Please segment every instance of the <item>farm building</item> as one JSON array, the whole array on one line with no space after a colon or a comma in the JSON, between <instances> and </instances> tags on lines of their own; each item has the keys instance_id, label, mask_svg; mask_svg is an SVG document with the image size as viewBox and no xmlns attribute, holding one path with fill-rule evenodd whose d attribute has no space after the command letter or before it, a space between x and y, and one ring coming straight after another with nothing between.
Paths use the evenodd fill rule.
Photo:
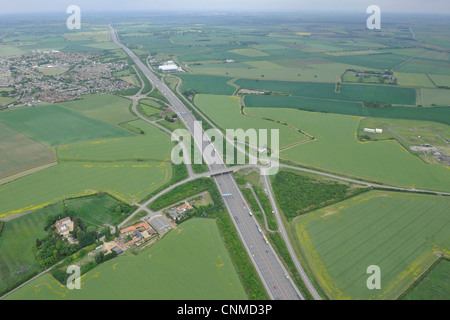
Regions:
<instances>
[{"instance_id":1,"label":"farm building","mask_svg":"<svg viewBox=\"0 0 450 320\"><path fill-rule=\"evenodd\" d=\"M379 133L379 134L383 133L383 130L382 129L378 129L364 128L364 132L371 133Z\"/></svg>"},{"instance_id":2,"label":"farm building","mask_svg":"<svg viewBox=\"0 0 450 320\"><path fill-rule=\"evenodd\" d=\"M56 222L55 225L57 232L65 237L69 236L69 232L73 231L74 224L73 223L70 217L66 217L68 218L65 218Z\"/></svg>"},{"instance_id":3,"label":"farm building","mask_svg":"<svg viewBox=\"0 0 450 320\"><path fill-rule=\"evenodd\" d=\"M146 239L156 234L156 233L147 223L143 222L134 226L131 226L120 231L121 236L115 239L118 244L125 248L129 248L142 242Z\"/></svg>"},{"instance_id":4,"label":"farm building","mask_svg":"<svg viewBox=\"0 0 450 320\"><path fill-rule=\"evenodd\" d=\"M178 71L180 68L172 61L168 61L168 62L158 67L160 71Z\"/></svg>"},{"instance_id":5,"label":"farm building","mask_svg":"<svg viewBox=\"0 0 450 320\"><path fill-rule=\"evenodd\" d=\"M154 216L149 219L149 221L159 232L163 232L168 230L171 228L170 225L166 219L162 216Z\"/></svg>"}]
</instances>

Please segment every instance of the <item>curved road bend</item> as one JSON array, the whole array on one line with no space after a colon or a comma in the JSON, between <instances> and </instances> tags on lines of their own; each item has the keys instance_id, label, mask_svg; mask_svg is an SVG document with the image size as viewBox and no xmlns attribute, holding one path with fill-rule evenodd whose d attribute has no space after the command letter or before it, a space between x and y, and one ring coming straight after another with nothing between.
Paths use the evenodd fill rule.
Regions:
<instances>
[{"instance_id":1,"label":"curved road bend","mask_svg":"<svg viewBox=\"0 0 450 320\"><path fill-rule=\"evenodd\" d=\"M224 197L224 201L229 213L245 247L271 299L288 300L295 300L304 299L286 270L270 244L266 244L258 230L260 228L256 220L249 213L248 209L244 203L244 199L242 195L230 173L225 173L214 178L219 190L223 194L232 194L232 196ZM141 70L144 74L166 97L172 106L172 108L180 117L193 137L196 144L202 151L211 142L200 127L193 116L186 107L165 84L156 77L149 68L144 65L131 50L119 42L113 28L110 26L113 42L125 51ZM212 172L227 168L222 159L220 163L211 164L213 156L203 153L205 160ZM203 134L199 137L194 136L194 128Z\"/></svg>"}]
</instances>

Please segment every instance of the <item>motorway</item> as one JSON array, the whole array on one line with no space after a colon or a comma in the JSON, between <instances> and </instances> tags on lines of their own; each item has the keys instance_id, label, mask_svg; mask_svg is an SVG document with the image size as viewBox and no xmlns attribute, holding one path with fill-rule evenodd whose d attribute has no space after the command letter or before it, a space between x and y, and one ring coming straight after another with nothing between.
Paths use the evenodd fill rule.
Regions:
<instances>
[{"instance_id":1,"label":"motorway","mask_svg":"<svg viewBox=\"0 0 450 320\"><path fill-rule=\"evenodd\" d=\"M241 239L271 299L278 300L303 300L304 298L292 280L270 243L266 243L263 238L263 234L258 230L262 230L255 218L251 215L243 196L232 176L231 173L224 173L213 177L221 194L231 194L223 198L226 206ZM196 144L202 150L211 143L210 139L204 134L203 130L191 113L172 91L128 48L120 43L113 28L110 26L112 38L115 44L124 50L136 64L147 78L164 94L169 101L173 109L184 123L193 137ZM227 169L220 155L213 155L203 152L203 156L211 171L214 172ZM203 133L200 137L194 134L195 131ZM214 163L213 159L221 158Z\"/></svg>"}]
</instances>

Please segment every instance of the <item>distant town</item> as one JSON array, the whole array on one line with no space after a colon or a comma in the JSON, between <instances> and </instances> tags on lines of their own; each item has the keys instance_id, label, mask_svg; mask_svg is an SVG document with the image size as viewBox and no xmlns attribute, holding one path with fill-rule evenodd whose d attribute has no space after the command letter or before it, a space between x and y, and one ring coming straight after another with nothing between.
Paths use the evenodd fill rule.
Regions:
<instances>
[{"instance_id":1,"label":"distant town","mask_svg":"<svg viewBox=\"0 0 450 320\"><path fill-rule=\"evenodd\" d=\"M46 51L34 50L29 53L21 55L0 58L0 87L7 87L14 88L10 91L2 91L2 97L9 97L18 99L7 107L28 105L30 106L42 103L53 103L78 99L83 95L102 92L107 93L134 88L134 85L113 76L112 74L127 68L128 64L115 62L103 63L98 60L99 53L63 53L57 50Z\"/></svg>"}]
</instances>

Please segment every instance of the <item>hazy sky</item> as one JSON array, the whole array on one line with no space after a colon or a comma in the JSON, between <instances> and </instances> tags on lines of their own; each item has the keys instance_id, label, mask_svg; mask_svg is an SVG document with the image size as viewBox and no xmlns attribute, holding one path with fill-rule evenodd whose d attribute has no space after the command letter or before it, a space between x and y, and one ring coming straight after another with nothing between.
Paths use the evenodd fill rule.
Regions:
<instances>
[{"instance_id":1,"label":"hazy sky","mask_svg":"<svg viewBox=\"0 0 450 320\"><path fill-rule=\"evenodd\" d=\"M319 10L360 11L364 12L369 5L379 5L382 12L412 12L421 13L425 12L450 14L450 0L0 0L0 13L61 12L65 12L68 6L73 4L79 6L82 12L105 11L215 11L286 11Z\"/></svg>"}]
</instances>

